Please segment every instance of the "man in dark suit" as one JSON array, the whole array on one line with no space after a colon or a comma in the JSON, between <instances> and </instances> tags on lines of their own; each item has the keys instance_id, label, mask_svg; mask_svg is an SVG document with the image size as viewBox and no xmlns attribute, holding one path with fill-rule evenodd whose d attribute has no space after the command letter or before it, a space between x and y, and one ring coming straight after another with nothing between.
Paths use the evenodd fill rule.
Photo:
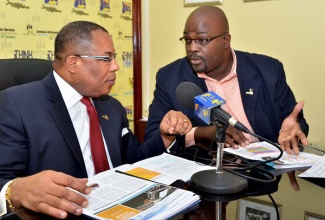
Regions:
<instances>
[{"instance_id":1,"label":"man in dark suit","mask_svg":"<svg viewBox=\"0 0 325 220\"><path fill-rule=\"evenodd\" d=\"M100 26L91 22L77 21L68 24L60 30L55 40L55 59L53 63L53 71L42 80L10 88L0 93L0 183L1 192L0 205L5 212L4 193L10 209L23 207L59 218L65 218L68 212L78 215L82 214L82 207L88 206L88 200L74 191L89 195L90 190L87 186L87 177L96 174L94 167L92 151L90 149L89 118L87 112L87 107L80 101L84 97L90 98L97 111L102 135L104 153L110 167L116 167L125 163L132 163L165 152L174 140L174 136L169 134L185 134L191 130L191 124L186 116L180 112L170 111L165 115L156 131L149 140L142 144L134 137L130 129L124 108L115 98L107 95L114 84L119 67L115 59L115 51L112 39L107 30Z\"/></svg>"},{"instance_id":2,"label":"man in dark suit","mask_svg":"<svg viewBox=\"0 0 325 220\"><path fill-rule=\"evenodd\" d=\"M293 93L286 82L283 66L278 60L267 56L232 50L230 45L231 37L226 16L220 8L211 6L202 6L193 11L186 20L183 36L180 40L184 42L186 51L187 57L175 61L160 69L156 77L156 87L154 93L154 98L149 108L149 115L145 135L145 139L151 138L158 126L160 121L165 113L171 110L181 111L189 117L193 126L192 131L185 136L178 136L177 140L172 149L197 145L211 143L215 136L216 126L209 126L194 114L194 107L181 106L176 97L176 89L181 82L192 82L201 88L203 92L213 91L225 99L227 103L222 107L238 120L255 133L272 141L280 143L283 150L299 154L298 141L307 144L308 125L304 119L302 110L303 102L297 104ZM247 134L246 135L230 126L227 129L225 146L237 148L259 140Z\"/></svg>"}]
</instances>

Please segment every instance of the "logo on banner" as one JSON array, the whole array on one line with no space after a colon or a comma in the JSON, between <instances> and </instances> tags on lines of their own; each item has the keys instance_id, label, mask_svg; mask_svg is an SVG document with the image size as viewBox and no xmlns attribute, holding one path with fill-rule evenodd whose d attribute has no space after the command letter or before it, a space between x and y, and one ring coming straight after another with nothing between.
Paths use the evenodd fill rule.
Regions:
<instances>
[{"instance_id":1,"label":"logo on banner","mask_svg":"<svg viewBox=\"0 0 325 220\"><path fill-rule=\"evenodd\" d=\"M56 8L52 6L46 6L49 5L56 5L54 6L58 5L58 0L44 0L44 3L46 4L43 4L41 9L45 9L47 11L52 13L55 12L61 12L63 11L59 10Z\"/></svg>"},{"instance_id":2,"label":"logo on banner","mask_svg":"<svg viewBox=\"0 0 325 220\"><path fill-rule=\"evenodd\" d=\"M7 3L4 4L9 5L13 7L13 8L22 9L29 9L29 7L25 5L24 5L21 3L14 2L16 3L12 2L9 2L11 1L7 0Z\"/></svg>"},{"instance_id":3,"label":"logo on banner","mask_svg":"<svg viewBox=\"0 0 325 220\"><path fill-rule=\"evenodd\" d=\"M123 67L130 68L132 67L132 56L133 56L132 52L122 52L122 55Z\"/></svg>"},{"instance_id":4,"label":"logo on banner","mask_svg":"<svg viewBox=\"0 0 325 220\"><path fill-rule=\"evenodd\" d=\"M129 15L131 15L131 3L127 2L122 2L122 13L121 18L127 21L130 20L132 20Z\"/></svg>"},{"instance_id":5,"label":"logo on banner","mask_svg":"<svg viewBox=\"0 0 325 220\"><path fill-rule=\"evenodd\" d=\"M45 2L44 0L45 4L58 5L58 0L45 0Z\"/></svg>"},{"instance_id":6,"label":"logo on banner","mask_svg":"<svg viewBox=\"0 0 325 220\"><path fill-rule=\"evenodd\" d=\"M14 50L14 58L16 59L23 58L32 59L33 57L33 51L31 50Z\"/></svg>"},{"instance_id":7,"label":"logo on banner","mask_svg":"<svg viewBox=\"0 0 325 220\"><path fill-rule=\"evenodd\" d=\"M132 117L133 113L132 108L132 106L124 106L125 111L128 118Z\"/></svg>"},{"instance_id":8,"label":"logo on banner","mask_svg":"<svg viewBox=\"0 0 325 220\"><path fill-rule=\"evenodd\" d=\"M110 0L100 0L100 11L110 12Z\"/></svg>"},{"instance_id":9,"label":"logo on banner","mask_svg":"<svg viewBox=\"0 0 325 220\"><path fill-rule=\"evenodd\" d=\"M85 9L86 8L86 4L85 0L75 0L74 7L77 8Z\"/></svg>"},{"instance_id":10,"label":"logo on banner","mask_svg":"<svg viewBox=\"0 0 325 220\"><path fill-rule=\"evenodd\" d=\"M131 3L127 2L122 2L122 14L127 15L131 15Z\"/></svg>"}]
</instances>

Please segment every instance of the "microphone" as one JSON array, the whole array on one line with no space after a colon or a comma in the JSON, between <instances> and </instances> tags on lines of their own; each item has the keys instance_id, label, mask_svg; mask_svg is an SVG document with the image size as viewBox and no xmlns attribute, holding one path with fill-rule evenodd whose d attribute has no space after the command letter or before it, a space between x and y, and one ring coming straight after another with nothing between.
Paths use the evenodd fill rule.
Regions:
<instances>
[{"instance_id":1,"label":"microphone","mask_svg":"<svg viewBox=\"0 0 325 220\"><path fill-rule=\"evenodd\" d=\"M216 94L212 92L202 94L202 90L196 85L190 82L183 82L176 88L176 96L179 103L185 106L196 109L193 113L208 124L212 122L218 122L216 136L216 141L218 146L217 151L217 163L216 170L208 170L200 171L192 175L191 180L191 186L195 189L201 192L210 193L219 195L240 193L246 189L248 185L247 179L228 171L222 170L222 162L224 142L226 134L226 126L231 125L241 131L248 132L250 131L241 123L235 119L227 112L221 108L221 105L225 103L225 100L220 97Z\"/></svg>"},{"instance_id":2,"label":"microphone","mask_svg":"<svg viewBox=\"0 0 325 220\"><path fill-rule=\"evenodd\" d=\"M241 131L246 133L250 133L249 129L240 122L230 115L228 112L221 108L221 107L226 101L215 93L211 91L207 93L202 94L203 92L197 85L191 82L183 82L178 85L176 92L176 96L179 103L185 106L192 108L194 107L194 111L195 115L208 124L211 124L211 122L220 122L224 124L230 125Z\"/></svg>"}]
</instances>

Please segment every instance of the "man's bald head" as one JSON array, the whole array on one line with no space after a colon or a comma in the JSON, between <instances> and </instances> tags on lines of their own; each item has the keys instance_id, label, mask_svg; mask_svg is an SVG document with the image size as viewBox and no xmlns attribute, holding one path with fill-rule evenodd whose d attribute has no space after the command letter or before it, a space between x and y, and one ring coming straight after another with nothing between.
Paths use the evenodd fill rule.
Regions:
<instances>
[{"instance_id":1,"label":"man's bald head","mask_svg":"<svg viewBox=\"0 0 325 220\"><path fill-rule=\"evenodd\" d=\"M229 26L227 18L224 12L220 8L210 5L206 5L199 7L192 12L187 19L186 23L187 23L194 20L196 21L200 21L209 22L209 24L213 25L214 30L216 28L220 30L220 32L229 33Z\"/></svg>"}]
</instances>

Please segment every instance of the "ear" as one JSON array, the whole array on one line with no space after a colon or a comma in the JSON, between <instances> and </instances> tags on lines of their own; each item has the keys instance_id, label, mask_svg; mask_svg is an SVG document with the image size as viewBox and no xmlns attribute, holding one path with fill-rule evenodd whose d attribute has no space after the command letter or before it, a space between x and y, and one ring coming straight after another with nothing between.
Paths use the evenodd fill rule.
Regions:
<instances>
[{"instance_id":1,"label":"ear","mask_svg":"<svg viewBox=\"0 0 325 220\"><path fill-rule=\"evenodd\" d=\"M71 56L67 57L67 58L65 62L65 65L69 72L74 73L75 73L78 65L78 61L79 62L77 57L75 56Z\"/></svg>"},{"instance_id":2,"label":"ear","mask_svg":"<svg viewBox=\"0 0 325 220\"><path fill-rule=\"evenodd\" d=\"M231 40L231 36L232 35L228 34L224 36L223 41L223 45L224 49L229 49Z\"/></svg>"}]
</instances>

